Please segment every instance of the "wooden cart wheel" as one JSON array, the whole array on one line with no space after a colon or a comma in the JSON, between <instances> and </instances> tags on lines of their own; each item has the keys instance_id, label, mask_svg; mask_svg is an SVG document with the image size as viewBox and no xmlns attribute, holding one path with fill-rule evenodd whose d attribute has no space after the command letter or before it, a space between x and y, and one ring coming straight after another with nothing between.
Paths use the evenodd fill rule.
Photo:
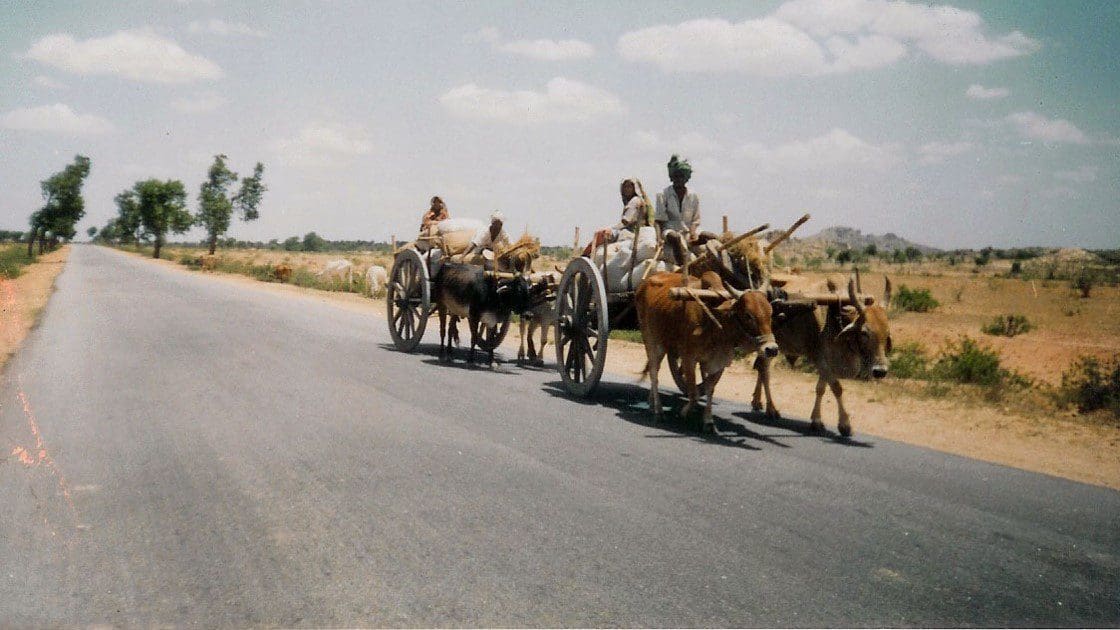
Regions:
<instances>
[{"instance_id":1,"label":"wooden cart wheel","mask_svg":"<svg viewBox=\"0 0 1120 630\"><path fill-rule=\"evenodd\" d=\"M609 319L605 284L599 271L589 258L581 257L571 261L562 276L557 293L557 317L555 331L555 342L558 369L566 389L575 396L584 397L589 395L599 383L605 364L609 332Z\"/></svg>"},{"instance_id":2,"label":"wooden cart wheel","mask_svg":"<svg viewBox=\"0 0 1120 630\"><path fill-rule=\"evenodd\" d=\"M419 253L413 249L406 249L397 254L390 274L387 289L387 317L390 333L397 349L404 352L410 352L416 349L422 338L431 309L430 283L427 265Z\"/></svg>"},{"instance_id":3,"label":"wooden cart wheel","mask_svg":"<svg viewBox=\"0 0 1120 630\"><path fill-rule=\"evenodd\" d=\"M681 364L681 359L674 351L668 351L666 355L669 370L678 389L687 396L686 385ZM697 365L697 382L699 389L699 395L704 397L706 390L704 380L700 379L699 368ZM721 370L716 374L722 374L723 370Z\"/></svg>"},{"instance_id":4,"label":"wooden cart wheel","mask_svg":"<svg viewBox=\"0 0 1120 630\"><path fill-rule=\"evenodd\" d=\"M505 319L501 321L494 327L488 327L480 324L480 332L478 346L483 350L488 352L500 346L509 331L510 325L510 316L507 315Z\"/></svg>"}]
</instances>

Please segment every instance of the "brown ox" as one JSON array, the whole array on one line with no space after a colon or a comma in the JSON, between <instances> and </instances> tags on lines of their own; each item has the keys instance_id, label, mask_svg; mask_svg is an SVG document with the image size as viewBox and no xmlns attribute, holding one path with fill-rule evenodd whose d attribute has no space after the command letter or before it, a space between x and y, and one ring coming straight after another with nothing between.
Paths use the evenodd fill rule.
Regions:
<instances>
[{"instance_id":1,"label":"brown ox","mask_svg":"<svg viewBox=\"0 0 1120 630\"><path fill-rule=\"evenodd\" d=\"M282 283L287 283L291 278L293 271L292 267L287 264L278 264L273 269L273 277L278 281Z\"/></svg>"},{"instance_id":2,"label":"brown ox","mask_svg":"<svg viewBox=\"0 0 1120 630\"><path fill-rule=\"evenodd\" d=\"M886 309L891 299L890 279L886 279L884 305L874 304L865 307L861 298L857 300L854 277L848 283L848 293L853 307L832 304L827 307L823 327L819 321L813 304L774 302L773 331L781 353L793 363L799 357L806 357L819 373L815 402L810 416L812 429L820 431L824 428L821 419L821 402L826 386L830 387L837 400L839 412L838 428L843 437L852 435L850 417L842 402L842 388L838 379L869 378L881 379L886 376L889 366L888 354L892 344ZM762 409L761 392L765 388L767 416L781 417L772 400L770 389L770 360L760 355L754 364L759 373L751 405L757 410Z\"/></svg>"},{"instance_id":3,"label":"brown ox","mask_svg":"<svg viewBox=\"0 0 1120 630\"><path fill-rule=\"evenodd\" d=\"M662 359L670 351L680 357L689 401L680 412L683 418L698 402L699 394L696 379L697 365L707 390L708 402L703 414L703 431L713 431L712 406L714 389L722 372L733 360L736 348L758 351L771 357L777 355L778 348L771 330L771 308L764 293L757 291L742 292L728 286L733 297L710 309L696 300L675 299L671 295L671 289L684 286L681 273L662 272L652 275L639 286L635 299L637 313L648 360L642 375L651 377L650 405L658 422L661 418L662 410L658 388L658 373ZM705 282L714 288L721 287L717 279ZM688 283L695 288L702 287L700 281Z\"/></svg>"}]
</instances>

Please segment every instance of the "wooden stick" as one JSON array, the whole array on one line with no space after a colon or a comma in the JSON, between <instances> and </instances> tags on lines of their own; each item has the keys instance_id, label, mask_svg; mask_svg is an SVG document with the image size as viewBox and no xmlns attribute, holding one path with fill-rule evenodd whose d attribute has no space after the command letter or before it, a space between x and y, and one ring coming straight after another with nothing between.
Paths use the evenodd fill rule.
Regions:
<instances>
[{"instance_id":1,"label":"wooden stick","mask_svg":"<svg viewBox=\"0 0 1120 630\"><path fill-rule=\"evenodd\" d=\"M805 214L800 218L786 231L765 247L765 253L768 254L779 244L790 237L796 229L797 229L811 218L811 215Z\"/></svg>"},{"instance_id":2,"label":"wooden stick","mask_svg":"<svg viewBox=\"0 0 1120 630\"><path fill-rule=\"evenodd\" d=\"M645 270L642 277L642 282L646 279L652 271L657 265L660 257L663 251L663 244L660 242L651 261L651 264L648 265Z\"/></svg>"},{"instance_id":3,"label":"wooden stick","mask_svg":"<svg viewBox=\"0 0 1120 630\"><path fill-rule=\"evenodd\" d=\"M580 230L579 226L576 226L574 232L575 232L573 250L573 255L577 254L580 250Z\"/></svg>"},{"instance_id":4,"label":"wooden stick","mask_svg":"<svg viewBox=\"0 0 1120 630\"><path fill-rule=\"evenodd\" d=\"M723 214L722 219L722 226L723 230L722 231L723 233L727 233L729 231L729 227L728 216Z\"/></svg>"},{"instance_id":5,"label":"wooden stick","mask_svg":"<svg viewBox=\"0 0 1120 630\"><path fill-rule=\"evenodd\" d=\"M694 289L690 287L674 287L670 289L670 297L674 299L718 299L725 300L734 298L730 292L707 289Z\"/></svg>"},{"instance_id":6,"label":"wooden stick","mask_svg":"<svg viewBox=\"0 0 1120 630\"><path fill-rule=\"evenodd\" d=\"M397 252L397 243L396 238L394 233L392 236L391 234L391 252L394 256Z\"/></svg>"},{"instance_id":7,"label":"wooden stick","mask_svg":"<svg viewBox=\"0 0 1120 630\"><path fill-rule=\"evenodd\" d=\"M763 224L730 240L726 243L722 244L724 249L725 249L761 232L769 229L769 224ZM694 264L706 259L710 255L709 250L705 249L690 263Z\"/></svg>"}]
</instances>

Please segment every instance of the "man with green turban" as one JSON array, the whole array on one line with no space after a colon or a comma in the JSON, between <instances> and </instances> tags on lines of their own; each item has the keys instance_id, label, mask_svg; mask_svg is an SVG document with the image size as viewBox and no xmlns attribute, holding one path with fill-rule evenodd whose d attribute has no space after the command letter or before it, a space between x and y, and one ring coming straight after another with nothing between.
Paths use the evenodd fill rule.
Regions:
<instances>
[{"instance_id":1,"label":"man with green turban","mask_svg":"<svg viewBox=\"0 0 1120 630\"><path fill-rule=\"evenodd\" d=\"M664 236L670 240L676 241L682 236L686 244L690 244L700 236L700 212L698 195L688 190L687 185L692 173L692 167L688 161L680 159L675 153L668 162L668 174L672 184L657 195L655 219L662 228Z\"/></svg>"}]
</instances>

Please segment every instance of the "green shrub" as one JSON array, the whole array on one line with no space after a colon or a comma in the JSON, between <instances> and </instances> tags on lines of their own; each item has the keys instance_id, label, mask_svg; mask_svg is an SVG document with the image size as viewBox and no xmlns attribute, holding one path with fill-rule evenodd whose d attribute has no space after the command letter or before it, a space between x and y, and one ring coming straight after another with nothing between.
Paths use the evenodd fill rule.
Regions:
<instances>
[{"instance_id":1,"label":"green shrub","mask_svg":"<svg viewBox=\"0 0 1120 630\"><path fill-rule=\"evenodd\" d=\"M1079 291L1081 298L1085 299L1090 298L1095 279L1092 273L1088 270L1083 269L1074 276L1071 281L1071 287Z\"/></svg>"},{"instance_id":2,"label":"green shrub","mask_svg":"<svg viewBox=\"0 0 1120 630\"><path fill-rule=\"evenodd\" d=\"M929 368L929 357L923 345L918 342L908 342L899 345L893 349L890 359L890 374L898 378L911 379L921 379L927 376Z\"/></svg>"},{"instance_id":3,"label":"green shrub","mask_svg":"<svg viewBox=\"0 0 1120 630\"><path fill-rule=\"evenodd\" d=\"M932 295L929 289L911 289L905 285L901 285L898 290L897 295L892 298L891 304L897 309L902 311L919 312L928 312L938 307L939 303Z\"/></svg>"},{"instance_id":4,"label":"green shrub","mask_svg":"<svg viewBox=\"0 0 1120 630\"><path fill-rule=\"evenodd\" d=\"M1120 355L1109 361L1102 361L1095 357L1085 356L1076 361L1062 376L1062 382L1057 394L1060 404L1074 405L1083 412L1105 409L1110 410L1115 416L1120 417Z\"/></svg>"},{"instance_id":5,"label":"green shrub","mask_svg":"<svg viewBox=\"0 0 1120 630\"><path fill-rule=\"evenodd\" d=\"M27 255L27 249L25 245L16 245L0 249L0 275L9 279L13 279L19 276L25 266L29 265L35 261L35 257L34 253L30 256Z\"/></svg>"},{"instance_id":6,"label":"green shrub","mask_svg":"<svg viewBox=\"0 0 1120 630\"><path fill-rule=\"evenodd\" d=\"M1011 337L1028 332L1034 327L1025 316L1020 314L999 315L989 324L982 327L982 332L990 335Z\"/></svg>"},{"instance_id":7,"label":"green shrub","mask_svg":"<svg viewBox=\"0 0 1120 630\"><path fill-rule=\"evenodd\" d=\"M1027 388L1033 384L1025 377L1002 367L1000 357L997 351L966 336L944 347L928 372L931 380L973 385L983 388L989 399L996 400L1000 399L1006 387Z\"/></svg>"}]
</instances>

